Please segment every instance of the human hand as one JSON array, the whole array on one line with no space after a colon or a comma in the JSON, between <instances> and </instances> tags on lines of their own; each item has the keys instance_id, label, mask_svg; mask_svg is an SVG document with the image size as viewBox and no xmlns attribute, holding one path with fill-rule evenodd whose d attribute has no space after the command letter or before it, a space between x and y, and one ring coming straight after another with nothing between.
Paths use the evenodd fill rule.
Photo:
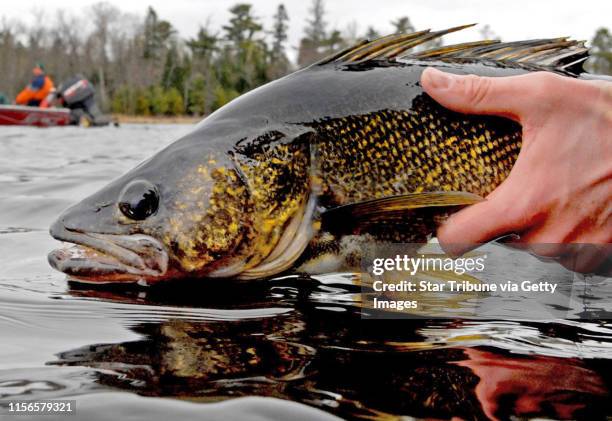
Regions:
<instances>
[{"instance_id":1,"label":"human hand","mask_svg":"<svg viewBox=\"0 0 612 421\"><path fill-rule=\"evenodd\" d=\"M480 378L474 392L479 401L486 416L491 420L508 419L513 415L519 417L532 417L536 414L557 419L571 419L580 418L580 413L595 403L603 404L607 394L607 390L601 378L594 372L583 365L581 361L576 359L534 355L528 356L519 356L505 355L476 348L465 348L464 352L467 359L455 362L457 365L470 368L474 374Z\"/></svg>"},{"instance_id":2,"label":"human hand","mask_svg":"<svg viewBox=\"0 0 612 421\"><path fill-rule=\"evenodd\" d=\"M423 72L421 79L424 90L444 107L463 113L496 115L510 118L520 123L523 129L523 142L519 156L507 179L481 202L464 209L453 215L438 230L438 238L443 248L452 255L460 255L477 245L510 233L520 234L519 244L540 256L556 258L565 266L580 272L590 272L609 259L612 239L612 83L600 81L584 81L545 72L498 78L453 75L429 68Z\"/></svg>"}]
</instances>

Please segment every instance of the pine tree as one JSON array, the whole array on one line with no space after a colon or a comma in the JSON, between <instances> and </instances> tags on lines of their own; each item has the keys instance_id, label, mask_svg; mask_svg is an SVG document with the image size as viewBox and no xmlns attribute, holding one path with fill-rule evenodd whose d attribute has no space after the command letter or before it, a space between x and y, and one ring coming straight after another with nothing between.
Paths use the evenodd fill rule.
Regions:
<instances>
[{"instance_id":1,"label":"pine tree","mask_svg":"<svg viewBox=\"0 0 612 421\"><path fill-rule=\"evenodd\" d=\"M339 30L333 30L325 41L324 45L326 46L326 54L330 54L340 49L344 45L344 40Z\"/></svg>"},{"instance_id":2,"label":"pine tree","mask_svg":"<svg viewBox=\"0 0 612 421\"><path fill-rule=\"evenodd\" d=\"M216 71L218 80L223 84L224 88L228 88L239 93L243 93L268 81L266 72L268 52L263 40L256 37L263 28L256 17L252 15L250 4L238 4L230 8L231 17L228 25L223 26L228 42L219 57Z\"/></svg>"},{"instance_id":3,"label":"pine tree","mask_svg":"<svg viewBox=\"0 0 612 421\"><path fill-rule=\"evenodd\" d=\"M209 59L214 52L218 50L218 38L215 34L211 34L207 28L201 26L196 36L196 38L192 38L187 41L186 44L190 49L192 53L195 58L204 59Z\"/></svg>"},{"instance_id":4,"label":"pine tree","mask_svg":"<svg viewBox=\"0 0 612 421\"><path fill-rule=\"evenodd\" d=\"M196 37L189 40L186 44L190 49L194 58L193 69L201 73L191 77L187 102L189 112L198 115L211 113L212 109L215 79L213 64L214 55L220 50L220 40L217 34L213 34L205 27L200 27Z\"/></svg>"},{"instance_id":5,"label":"pine tree","mask_svg":"<svg viewBox=\"0 0 612 421\"><path fill-rule=\"evenodd\" d=\"M179 49L176 42L172 42L168 49L162 75L162 86L167 89L173 87L182 92L184 91L186 81L190 72L191 63L188 57L184 54L179 54Z\"/></svg>"},{"instance_id":6,"label":"pine tree","mask_svg":"<svg viewBox=\"0 0 612 421\"><path fill-rule=\"evenodd\" d=\"M229 24L223 27L226 33L226 39L238 46L245 41L251 41L256 33L262 30L262 26L251 13L252 5L244 3L233 6L229 11L233 15L230 19Z\"/></svg>"},{"instance_id":7,"label":"pine tree","mask_svg":"<svg viewBox=\"0 0 612 421\"><path fill-rule=\"evenodd\" d=\"M599 28L596 32L591 42L591 58L588 62L587 66L591 72L598 74L612 75L612 33L606 28Z\"/></svg>"},{"instance_id":8,"label":"pine tree","mask_svg":"<svg viewBox=\"0 0 612 421\"><path fill-rule=\"evenodd\" d=\"M390 22L394 27L394 29L395 33L408 33L415 32L415 28L412 24L410 20L407 16L404 16L399 18L395 21Z\"/></svg>"},{"instance_id":9,"label":"pine tree","mask_svg":"<svg viewBox=\"0 0 612 421\"><path fill-rule=\"evenodd\" d=\"M207 110L207 103L206 92L207 86L205 78L201 75L196 75L190 83L188 99L188 113L196 115L200 115L204 114Z\"/></svg>"},{"instance_id":10,"label":"pine tree","mask_svg":"<svg viewBox=\"0 0 612 421\"><path fill-rule=\"evenodd\" d=\"M284 5L280 3L274 16L274 24L272 33L273 37L272 54L273 62L286 59L285 50L285 44L288 37L287 34L288 27L287 22L289 19Z\"/></svg>"},{"instance_id":11,"label":"pine tree","mask_svg":"<svg viewBox=\"0 0 612 421\"><path fill-rule=\"evenodd\" d=\"M323 0L312 0L312 5L310 10L311 18L307 20L307 25L305 29L305 36L315 44L319 45L326 39L326 23L324 19L325 15L324 3Z\"/></svg>"},{"instance_id":12,"label":"pine tree","mask_svg":"<svg viewBox=\"0 0 612 421\"><path fill-rule=\"evenodd\" d=\"M161 57L161 52L166 46L166 44L169 40L176 32L168 21L163 20L159 20L158 16L154 9L149 6L144 24L144 34L143 57L148 59Z\"/></svg>"},{"instance_id":13,"label":"pine tree","mask_svg":"<svg viewBox=\"0 0 612 421\"><path fill-rule=\"evenodd\" d=\"M289 69L289 61L286 55L285 48L285 44L288 38L287 33L288 27L287 23L289 19L284 4L278 4L277 12L274 16L274 22L272 34L273 40L270 55L270 64L269 75L270 79L275 79L286 74Z\"/></svg>"},{"instance_id":14,"label":"pine tree","mask_svg":"<svg viewBox=\"0 0 612 421\"><path fill-rule=\"evenodd\" d=\"M325 56L326 52L321 48L325 46L327 36L324 4L323 0L312 0L312 5L309 11L311 16L307 21L307 25L304 30L304 37L301 39L298 56L298 63L301 67L307 65Z\"/></svg>"},{"instance_id":15,"label":"pine tree","mask_svg":"<svg viewBox=\"0 0 612 421\"><path fill-rule=\"evenodd\" d=\"M374 28L375 27L369 26L365 35L365 38L369 40L373 40L378 38L380 37L380 33Z\"/></svg>"},{"instance_id":16,"label":"pine tree","mask_svg":"<svg viewBox=\"0 0 612 421\"><path fill-rule=\"evenodd\" d=\"M143 57L146 58L152 58L155 56L157 44L156 41L156 35L155 35L157 24L158 19L157 14L153 8L149 5L145 19L144 26L144 34Z\"/></svg>"}]
</instances>

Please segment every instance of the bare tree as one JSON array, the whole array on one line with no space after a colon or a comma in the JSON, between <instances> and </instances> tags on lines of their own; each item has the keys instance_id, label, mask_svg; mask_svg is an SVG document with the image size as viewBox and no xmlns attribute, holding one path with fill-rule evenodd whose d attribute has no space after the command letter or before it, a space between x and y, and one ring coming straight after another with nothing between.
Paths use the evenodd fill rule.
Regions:
<instances>
[{"instance_id":1,"label":"bare tree","mask_svg":"<svg viewBox=\"0 0 612 421\"><path fill-rule=\"evenodd\" d=\"M108 70L108 52L111 27L117 20L120 15L119 9L106 2L99 2L90 7L94 29L88 40L89 45L93 47L92 52L92 58L94 63L97 68L100 97L100 102L103 107L107 105L107 94L106 79Z\"/></svg>"}]
</instances>

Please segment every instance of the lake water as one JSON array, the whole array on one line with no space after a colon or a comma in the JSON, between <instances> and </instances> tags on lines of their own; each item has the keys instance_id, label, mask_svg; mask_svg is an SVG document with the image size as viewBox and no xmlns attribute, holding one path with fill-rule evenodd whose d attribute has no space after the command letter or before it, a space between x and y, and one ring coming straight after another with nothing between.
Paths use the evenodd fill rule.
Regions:
<instances>
[{"instance_id":1,"label":"lake water","mask_svg":"<svg viewBox=\"0 0 612 421\"><path fill-rule=\"evenodd\" d=\"M63 209L106 184L188 130L190 126L126 125L106 128L0 128L0 403L16 400L64 399L77 400L77 419L269 419L384 418L392 414L418 418L507 419L511 417L605 419L612 416L610 393L612 385L612 323L604 321L538 321L362 320L357 303L359 293L349 275L327 275L316 279L292 277L239 285L192 283L151 288L95 288L71 283L48 266L45 255L59 244L48 236L47 227Z\"/></svg>"}]
</instances>

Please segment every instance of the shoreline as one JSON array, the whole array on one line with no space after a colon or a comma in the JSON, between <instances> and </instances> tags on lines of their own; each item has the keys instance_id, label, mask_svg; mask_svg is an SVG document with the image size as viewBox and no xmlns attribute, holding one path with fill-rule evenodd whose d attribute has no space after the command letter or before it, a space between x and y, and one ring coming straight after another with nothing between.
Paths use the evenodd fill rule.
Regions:
<instances>
[{"instance_id":1,"label":"shoreline","mask_svg":"<svg viewBox=\"0 0 612 421\"><path fill-rule=\"evenodd\" d=\"M121 124L195 124L201 121L205 116L189 116L185 115L181 116L146 116L138 115L116 114L111 114L112 121Z\"/></svg>"}]
</instances>

